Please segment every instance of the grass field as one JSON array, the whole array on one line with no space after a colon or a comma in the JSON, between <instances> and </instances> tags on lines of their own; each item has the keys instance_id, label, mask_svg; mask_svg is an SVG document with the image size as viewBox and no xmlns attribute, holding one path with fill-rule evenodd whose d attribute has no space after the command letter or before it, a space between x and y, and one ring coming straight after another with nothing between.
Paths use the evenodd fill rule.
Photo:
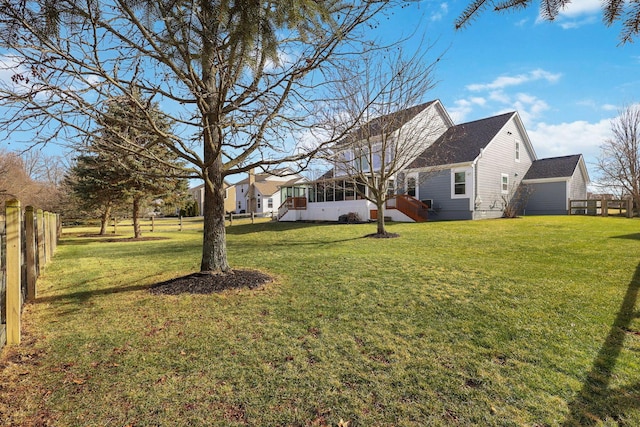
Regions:
<instances>
[{"instance_id":1,"label":"grass field","mask_svg":"<svg viewBox=\"0 0 640 427\"><path fill-rule=\"evenodd\" d=\"M389 231L402 235L396 239L362 239L376 226L261 223L235 225L227 229L229 257L232 267L258 269L273 276L275 281L258 290L238 290L210 295L157 296L147 290L152 284L198 270L202 232L193 224L181 232L168 230L152 234L165 240L135 241L85 237L96 230L67 228L53 261L39 281L39 301L24 308L24 344L4 350L0 362L0 425L113 426L335 426L342 420L350 426L640 426L640 320L638 313L640 222L634 219L580 217L529 217L520 219L389 225Z\"/></svg>"}]
</instances>

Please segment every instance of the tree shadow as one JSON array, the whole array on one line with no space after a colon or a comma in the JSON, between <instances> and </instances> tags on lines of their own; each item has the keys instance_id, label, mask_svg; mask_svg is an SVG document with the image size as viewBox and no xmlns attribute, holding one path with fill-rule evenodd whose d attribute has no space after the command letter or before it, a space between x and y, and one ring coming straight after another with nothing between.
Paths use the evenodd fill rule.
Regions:
<instances>
[{"instance_id":1,"label":"tree shadow","mask_svg":"<svg viewBox=\"0 0 640 427\"><path fill-rule=\"evenodd\" d=\"M639 240L640 240L640 233L632 233L632 234L617 236L612 237L612 238L617 239Z\"/></svg>"},{"instance_id":2,"label":"tree shadow","mask_svg":"<svg viewBox=\"0 0 640 427\"><path fill-rule=\"evenodd\" d=\"M569 405L570 412L562 427L591 426L599 424L608 419L622 422L623 415L630 410L640 408L640 383L635 383L624 387L614 388L610 387L616 363L624 347L624 341L628 334L640 334L640 332L629 329L634 318L640 317L640 312L636 311L636 305L640 288L640 266L639 264L630 283L615 320L584 381L582 389Z\"/></svg>"},{"instance_id":3,"label":"tree shadow","mask_svg":"<svg viewBox=\"0 0 640 427\"><path fill-rule=\"evenodd\" d=\"M92 297L117 294L127 292L133 292L148 289L152 286L149 284L136 284L138 285L121 286L106 288L79 291L50 296L38 297L35 301L36 304L40 303L63 302L80 304L86 301Z\"/></svg>"}]
</instances>

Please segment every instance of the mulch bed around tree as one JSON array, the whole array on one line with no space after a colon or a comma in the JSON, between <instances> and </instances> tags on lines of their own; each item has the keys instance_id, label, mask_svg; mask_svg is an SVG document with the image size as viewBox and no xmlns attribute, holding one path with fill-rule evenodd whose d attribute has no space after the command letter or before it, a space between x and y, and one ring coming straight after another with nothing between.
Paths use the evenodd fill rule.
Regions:
<instances>
[{"instance_id":1,"label":"mulch bed around tree","mask_svg":"<svg viewBox=\"0 0 640 427\"><path fill-rule=\"evenodd\" d=\"M400 237L400 235L396 233L389 233L383 234L374 233L363 236L366 238L396 238Z\"/></svg>"},{"instance_id":2,"label":"mulch bed around tree","mask_svg":"<svg viewBox=\"0 0 640 427\"><path fill-rule=\"evenodd\" d=\"M255 270L232 270L231 272L225 273L195 273L155 284L149 289L152 294L176 295L185 293L198 294L205 294L216 293L232 289L255 289L274 280L269 275Z\"/></svg>"}]
</instances>

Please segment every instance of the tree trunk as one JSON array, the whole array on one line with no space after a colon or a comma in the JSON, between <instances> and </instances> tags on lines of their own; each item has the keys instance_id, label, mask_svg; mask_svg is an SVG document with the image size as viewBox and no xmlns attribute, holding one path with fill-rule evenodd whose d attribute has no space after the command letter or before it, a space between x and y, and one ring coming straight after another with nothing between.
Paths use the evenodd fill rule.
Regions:
<instances>
[{"instance_id":1,"label":"tree trunk","mask_svg":"<svg viewBox=\"0 0 640 427\"><path fill-rule=\"evenodd\" d=\"M201 266L200 268L201 272L229 272L231 269L227 261L226 240L223 179L221 173L221 160L218 158L206 172L207 177L211 185L205 182L205 193L203 210L204 222L203 248ZM210 150L205 149L205 158Z\"/></svg>"},{"instance_id":2,"label":"tree trunk","mask_svg":"<svg viewBox=\"0 0 640 427\"><path fill-rule=\"evenodd\" d=\"M385 226L385 221L384 217L385 213L384 206L385 208L385 201L383 200L378 200L376 204L377 206L377 234L380 235L385 235L387 234Z\"/></svg>"},{"instance_id":3,"label":"tree trunk","mask_svg":"<svg viewBox=\"0 0 640 427\"><path fill-rule=\"evenodd\" d=\"M139 222L140 200L139 198L135 197L133 200L133 222L134 234L134 238L137 239L141 237L141 231Z\"/></svg>"},{"instance_id":4,"label":"tree trunk","mask_svg":"<svg viewBox=\"0 0 640 427\"><path fill-rule=\"evenodd\" d=\"M101 222L100 235L106 235L106 228L107 228L110 215L111 211L111 203L109 203L105 205L101 218Z\"/></svg>"},{"instance_id":5,"label":"tree trunk","mask_svg":"<svg viewBox=\"0 0 640 427\"><path fill-rule=\"evenodd\" d=\"M202 48L202 81L207 90L201 110L203 123L203 140L204 162L203 176L205 180L205 190L203 212L204 222L203 245L202 259L200 268L201 272L227 272L231 270L227 260L223 176L223 166L221 150L221 137L218 127L222 114L220 106L219 89L216 73L215 35L206 31L206 35L203 39ZM218 17L212 2L205 0L200 0L199 3L204 22L215 22Z\"/></svg>"}]
</instances>

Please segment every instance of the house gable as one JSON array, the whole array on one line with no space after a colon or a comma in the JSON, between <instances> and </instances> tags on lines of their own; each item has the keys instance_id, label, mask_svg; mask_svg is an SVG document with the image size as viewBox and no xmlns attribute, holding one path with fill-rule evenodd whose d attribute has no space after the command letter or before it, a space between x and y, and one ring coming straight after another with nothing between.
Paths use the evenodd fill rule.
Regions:
<instances>
[{"instance_id":1,"label":"house gable","mask_svg":"<svg viewBox=\"0 0 640 427\"><path fill-rule=\"evenodd\" d=\"M589 182L589 177L583 155L570 155L558 157L535 160L522 182L530 187L531 194L526 207L528 214L566 214L568 209L568 199L587 199L587 186Z\"/></svg>"},{"instance_id":2,"label":"house gable","mask_svg":"<svg viewBox=\"0 0 640 427\"><path fill-rule=\"evenodd\" d=\"M567 156L541 159L534 161L524 178L525 181L531 182L539 180L569 180L576 173L578 168L582 169L579 172L586 176L588 181L588 176L582 155L571 155Z\"/></svg>"},{"instance_id":3,"label":"house gable","mask_svg":"<svg viewBox=\"0 0 640 427\"><path fill-rule=\"evenodd\" d=\"M411 161L454 124L439 100L435 100L393 113L375 118L349 134L334 146L335 166L330 173L335 176L348 175L352 169L358 167L357 163L363 152L372 157L372 165L366 165L375 171L381 168L382 149L385 148L387 157L394 152L402 156L399 160L399 164L406 164Z\"/></svg>"},{"instance_id":4,"label":"house gable","mask_svg":"<svg viewBox=\"0 0 640 427\"><path fill-rule=\"evenodd\" d=\"M511 112L501 115L449 127L445 133L441 136L409 165L406 169L414 169L471 163L476 159L515 113Z\"/></svg>"},{"instance_id":5,"label":"house gable","mask_svg":"<svg viewBox=\"0 0 640 427\"><path fill-rule=\"evenodd\" d=\"M490 218L501 217L507 204L516 196L516 190L536 157L527 134L517 113L511 113L503 127L498 130L491 140L482 150L475 162L476 189L473 202L474 218Z\"/></svg>"}]
</instances>

